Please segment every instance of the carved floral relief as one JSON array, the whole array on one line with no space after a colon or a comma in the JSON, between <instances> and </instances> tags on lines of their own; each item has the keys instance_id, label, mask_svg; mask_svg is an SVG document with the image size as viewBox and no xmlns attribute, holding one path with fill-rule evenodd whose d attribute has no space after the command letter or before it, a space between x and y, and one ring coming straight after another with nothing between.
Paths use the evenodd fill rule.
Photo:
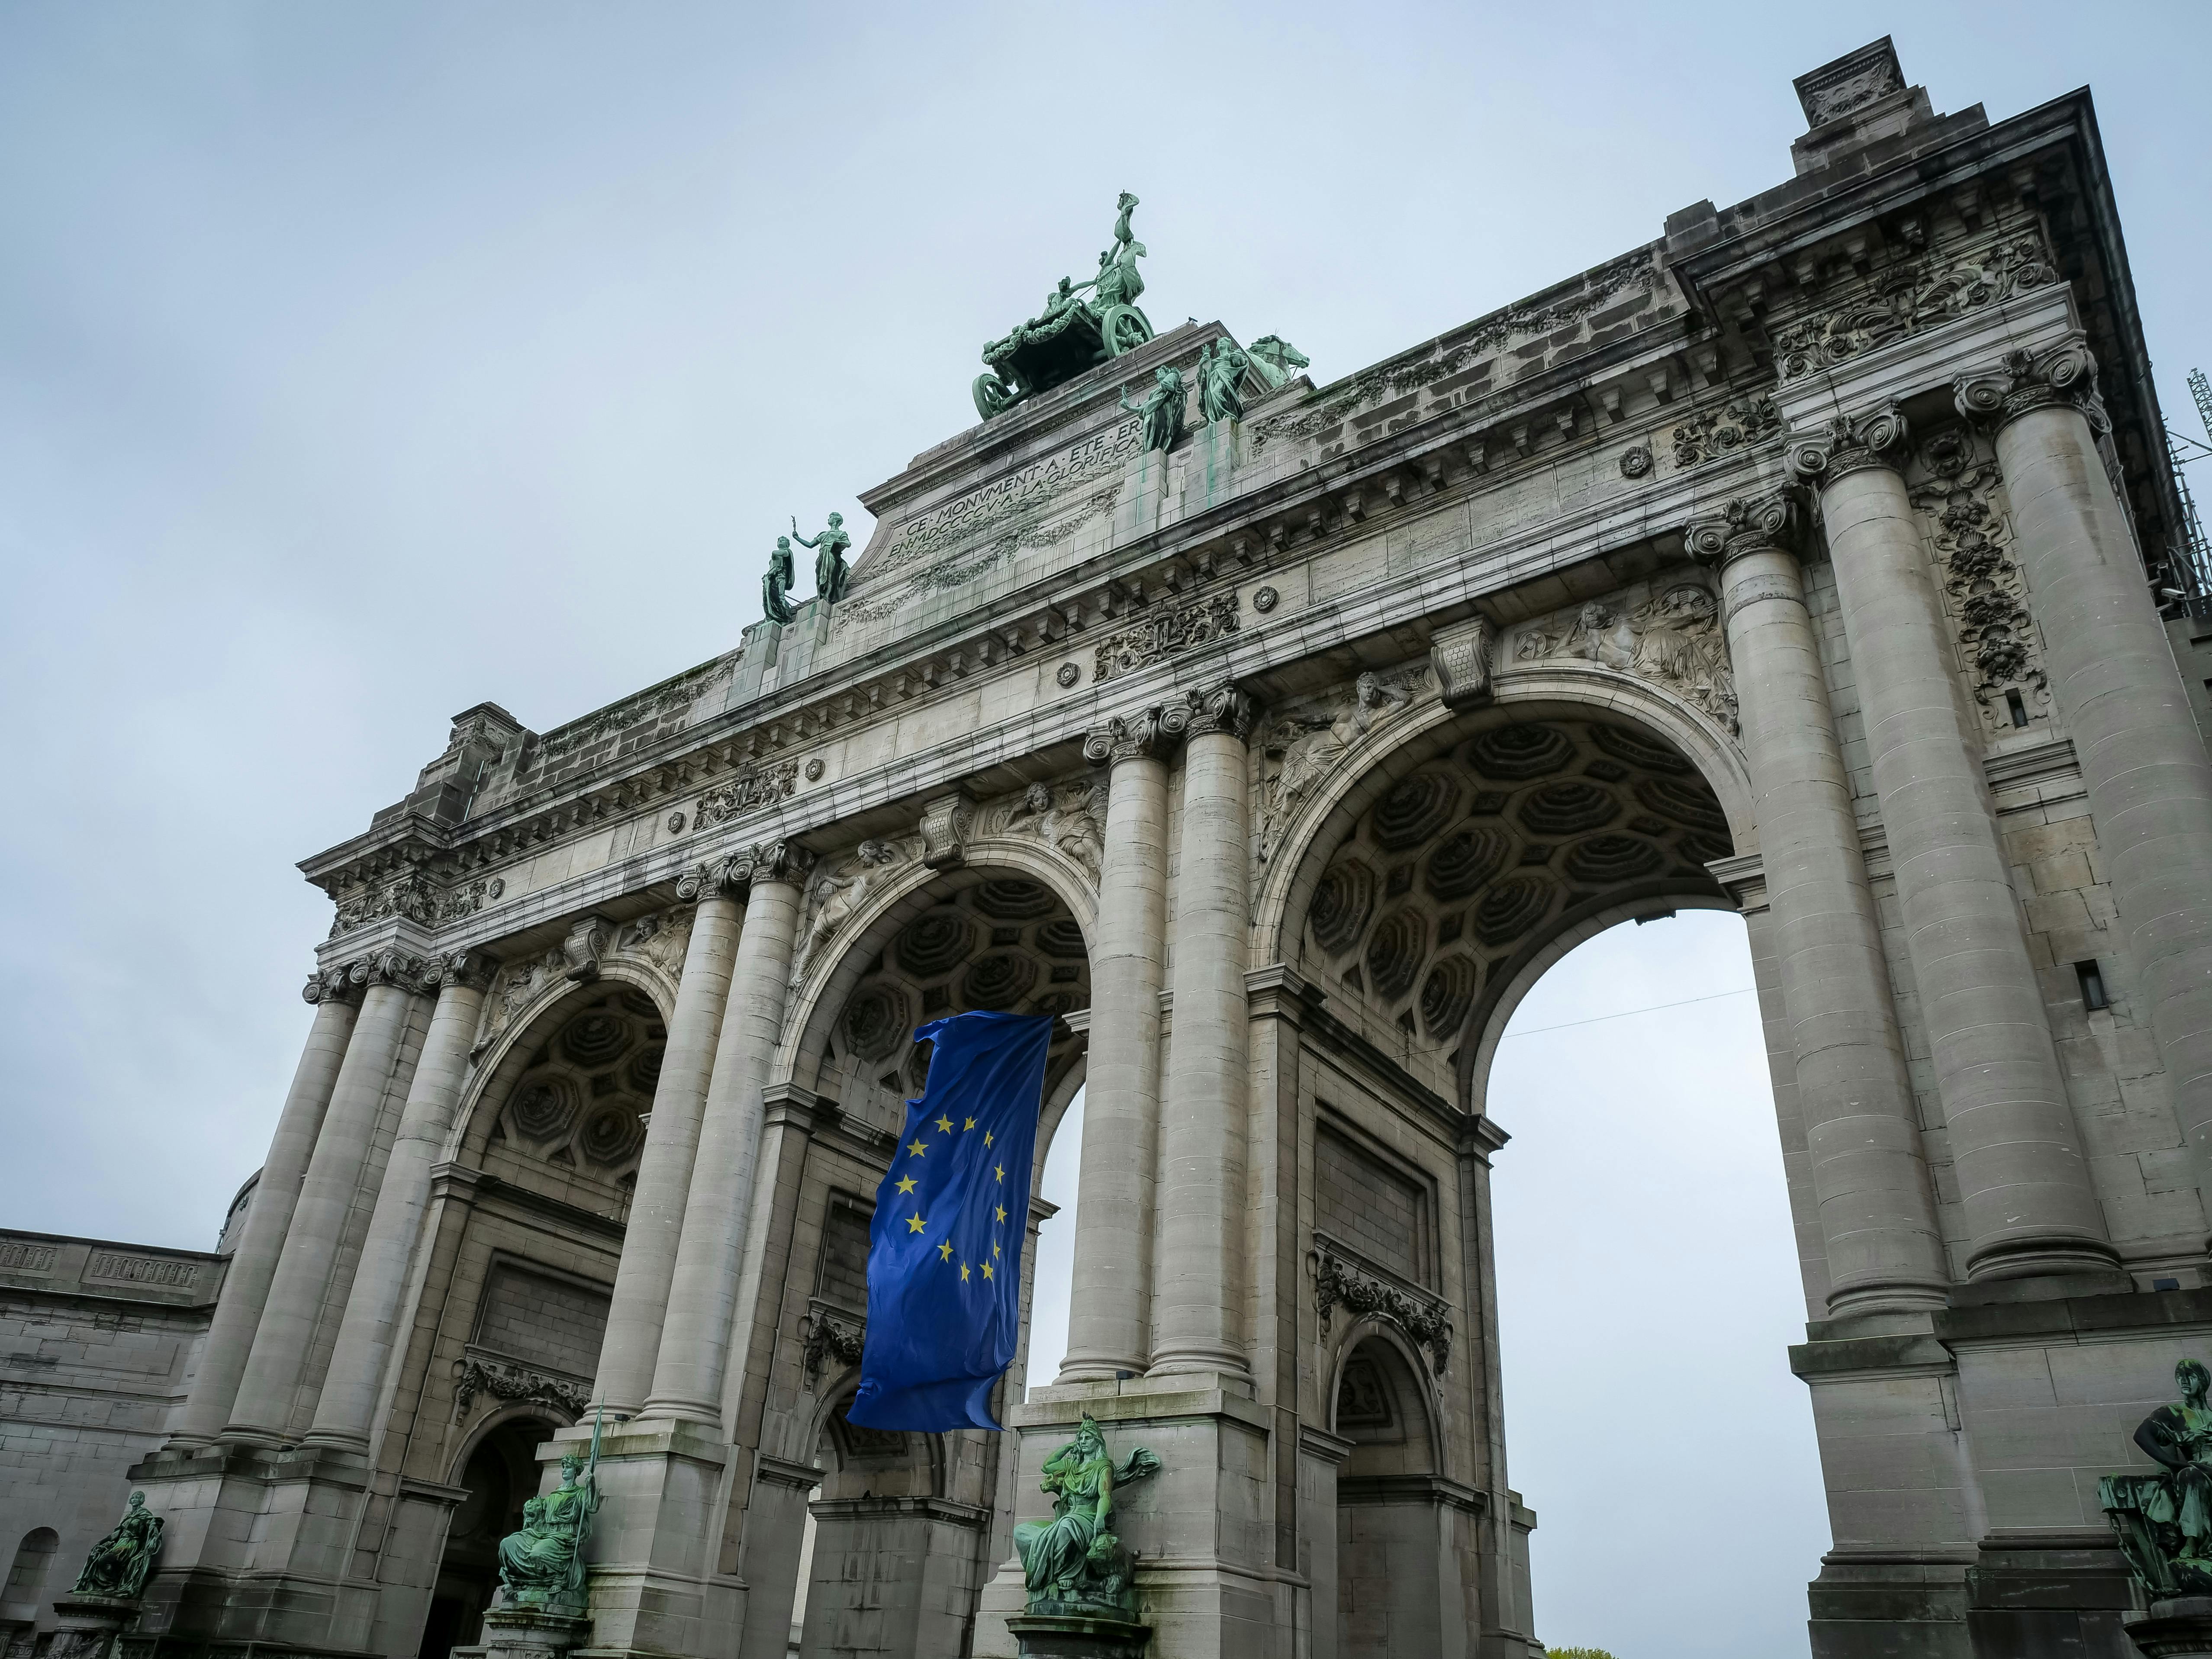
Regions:
<instances>
[{"instance_id":1,"label":"carved floral relief","mask_svg":"<svg viewBox=\"0 0 2212 1659\"><path fill-rule=\"evenodd\" d=\"M1908 489L1941 569L1938 585L1959 645L1960 661L1987 736L2011 729L2016 725L2008 693L2018 694L2027 719L2048 712L2050 702L2041 643L2026 603L2026 581L2008 552L2012 537L2001 477L1986 437L1962 426L1939 433L1919 445L1907 470Z\"/></svg>"},{"instance_id":2,"label":"carved floral relief","mask_svg":"<svg viewBox=\"0 0 2212 1659\"><path fill-rule=\"evenodd\" d=\"M2039 231L2013 231L1971 252L1938 254L1879 275L1846 301L1778 329L1773 337L1777 377L1785 383L1990 305L2058 280Z\"/></svg>"}]
</instances>

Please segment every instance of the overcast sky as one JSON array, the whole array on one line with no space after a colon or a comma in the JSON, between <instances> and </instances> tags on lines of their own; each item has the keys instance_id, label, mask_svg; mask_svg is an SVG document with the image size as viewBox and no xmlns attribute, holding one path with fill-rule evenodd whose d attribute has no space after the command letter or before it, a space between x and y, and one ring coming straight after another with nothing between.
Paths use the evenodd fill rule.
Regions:
<instances>
[{"instance_id":1,"label":"overcast sky","mask_svg":"<svg viewBox=\"0 0 2212 1659\"><path fill-rule=\"evenodd\" d=\"M785 520L842 510L865 538L856 495L970 421L976 349L1094 260L1121 188L1139 193L1151 315L1287 335L1328 380L1656 236L1666 213L1707 196L1724 204L1782 180L1801 122L1790 78L1887 29L1939 110L2013 114L2087 81L2094 87L2168 417L2194 431L2183 374L2212 354L2200 292L2208 258L2203 115L2212 7L2051 4L1898 8L1405 5L939 7L85 3L3 2L0 36L0 692L15 761L0 844L9 1225L203 1247L263 1149L307 1021L296 992L330 910L291 867L404 794L460 708L489 697L541 731L728 648L757 612L758 573ZM1520 1112L1502 1169L1538 1170L1554 1129L1654 1097L1652 1056L1682 1062L1686 1013L1597 1028L1652 1035L1572 1100ZM1705 1203L1780 1228L1769 1118L1734 1097L1714 1111ZM1589 1274L1609 1285L1665 1254L1571 1182L1526 1222L1589 1243ZM1735 1478L1806 1425L1791 1383L1708 1465ZM1510 1322L1554 1352L1600 1333L1589 1280ZM1540 988L1562 1019L1651 1000L1625 967ZM1741 948L1699 936L1665 985L1747 983ZM1778 1652L1715 1601L1692 1622L1701 1655ZM1747 1265L1728 1297L1777 1296L1769 1370L1794 1318L1788 1279ZM1586 1491L1619 1512L1587 1545L1618 1566L1621 1522L1653 1514L1650 1492ZM1500 1261L1550 1275L1566 1257L1500 1238ZM1668 1652L1665 1620L1618 1637L1624 1659ZM1548 1536L1565 1536L1565 1502L1525 1475ZM1790 1595L1816 1565L1817 1538L1790 1554ZM1605 1379L1632 1410L1639 1380L1625 1364Z\"/></svg>"}]
</instances>

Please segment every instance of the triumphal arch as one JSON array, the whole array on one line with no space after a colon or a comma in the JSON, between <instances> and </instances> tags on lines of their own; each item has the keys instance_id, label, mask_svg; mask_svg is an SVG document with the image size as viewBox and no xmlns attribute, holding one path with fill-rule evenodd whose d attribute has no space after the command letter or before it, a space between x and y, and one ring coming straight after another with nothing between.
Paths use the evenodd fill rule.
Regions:
<instances>
[{"instance_id":1,"label":"triumphal arch","mask_svg":"<svg viewBox=\"0 0 2212 1659\"><path fill-rule=\"evenodd\" d=\"M1806 1340L1790 1353L1818 1420L1834 1547L1808 1570L1817 1655L2121 1653L2132 1590L2095 1494L2182 1357L2212 1351L2204 1194L2212 1113L2212 775L2166 626L2197 601L2090 99L2077 93L2005 121L1935 112L1883 41L1806 76L1793 178L1733 208L1686 208L1649 244L1350 376L1317 385L1287 342L1146 319L1129 198L1100 267L988 349L973 424L862 496L876 526L848 567L831 537L819 596L799 601L783 548L762 622L726 654L548 732L476 706L403 799L303 869L337 905L307 990L313 1026L174 1421L129 1472L168 1530L129 1643L152 1654L435 1655L475 1639L497 1540L603 1406L587 1650L750 1659L785 1653L803 1589L805 1655L1011 1656L1026 1597L1012 1528L1048 1512L1038 1470L1085 1416L1161 1462L1115 1511L1157 1656L1533 1655L1528 1507L1510 1483L1494 1312L1486 1079L1506 1017L1546 967L1598 929L1695 905L1738 911L1752 939L1807 1300ZM1000 1390L1006 1433L894 1434L845 1420L865 1328L866 1229L932 1018L977 1007L1058 1015L1039 1147L1085 1088L1069 1353L1054 1386ZM1727 1549L1666 1535L1664 1494L1644 1495L1622 1547ZM1729 1285L1674 1285L1686 1318Z\"/></svg>"}]
</instances>

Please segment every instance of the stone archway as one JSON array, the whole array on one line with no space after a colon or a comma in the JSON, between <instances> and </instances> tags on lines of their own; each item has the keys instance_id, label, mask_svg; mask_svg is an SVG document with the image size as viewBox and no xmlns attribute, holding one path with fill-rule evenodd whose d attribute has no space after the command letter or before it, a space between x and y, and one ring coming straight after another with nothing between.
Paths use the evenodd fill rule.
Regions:
<instances>
[{"instance_id":1,"label":"stone archway","mask_svg":"<svg viewBox=\"0 0 2212 1659\"><path fill-rule=\"evenodd\" d=\"M523 1507L540 1483L536 1450L562 1424L554 1418L526 1410L502 1413L475 1432L461 1459L455 1481L466 1493L451 1518L419 1644L420 1659L442 1659L454 1647L477 1642L483 1612L490 1604L497 1584L499 1540L521 1525Z\"/></svg>"}]
</instances>

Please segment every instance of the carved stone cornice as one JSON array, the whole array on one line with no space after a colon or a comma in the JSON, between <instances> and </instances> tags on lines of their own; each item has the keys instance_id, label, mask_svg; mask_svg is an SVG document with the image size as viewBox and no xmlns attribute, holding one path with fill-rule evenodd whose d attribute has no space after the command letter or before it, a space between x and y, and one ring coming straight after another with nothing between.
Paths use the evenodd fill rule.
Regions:
<instances>
[{"instance_id":1,"label":"carved stone cornice","mask_svg":"<svg viewBox=\"0 0 2212 1659\"><path fill-rule=\"evenodd\" d=\"M1324 1338L1332 1328L1334 1310L1340 1305L1358 1316L1376 1318L1396 1327L1413 1342L1427 1349L1434 1370L1440 1375L1448 1368L1453 1331L1444 1302L1394 1284L1341 1254L1328 1239L1317 1237L1314 1255L1318 1313Z\"/></svg>"},{"instance_id":2,"label":"carved stone cornice","mask_svg":"<svg viewBox=\"0 0 2212 1659\"><path fill-rule=\"evenodd\" d=\"M1692 518L1684 528L1685 546L1691 557L1724 571L1734 561L1755 553L1776 551L1795 554L1798 550L1802 524L1796 493L1784 488L1759 496L1730 498L1719 514Z\"/></svg>"},{"instance_id":3,"label":"carved stone cornice","mask_svg":"<svg viewBox=\"0 0 2212 1659\"><path fill-rule=\"evenodd\" d=\"M1133 715L1115 715L1088 732L1084 746L1085 757L1094 765L1140 758L1162 758L1188 728L1190 710L1188 702L1173 702L1152 707Z\"/></svg>"},{"instance_id":4,"label":"carved stone cornice","mask_svg":"<svg viewBox=\"0 0 2212 1659\"><path fill-rule=\"evenodd\" d=\"M435 960L425 973L425 984L441 988L449 988L480 992L488 990L500 964L497 959L484 951L471 949L447 953Z\"/></svg>"},{"instance_id":5,"label":"carved stone cornice","mask_svg":"<svg viewBox=\"0 0 2212 1659\"><path fill-rule=\"evenodd\" d=\"M2058 343L2039 351L2014 350L1989 368L1959 376L1954 382L1954 403L1961 416L1997 428L2037 409L2063 405L2080 410L2099 437L2111 428L2096 389L2096 362L2081 331L2075 330Z\"/></svg>"},{"instance_id":6,"label":"carved stone cornice","mask_svg":"<svg viewBox=\"0 0 2212 1659\"><path fill-rule=\"evenodd\" d=\"M1893 404L1855 416L1837 416L1824 426L1791 434L1787 442L1786 462L1792 475L1801 482L1821 488L1852 472L1875 467L1900 470L1905 459L1909 431L1901 409Z\"/></svg>"},{"instance_id":7,"label":"carved stone cornice","mask_svg":"<svg viewBox=\"0 0 2212 1659\"><path fill-rule=\"evenodd\" d=\"M1253 699L1233 684L1225 683L1205 691L1193 690L1187 695L1186 735L1193 737L1214 732L1226 733L1243 742L1249 738L1257 711Z\"/></svg>"}]
</instances>

